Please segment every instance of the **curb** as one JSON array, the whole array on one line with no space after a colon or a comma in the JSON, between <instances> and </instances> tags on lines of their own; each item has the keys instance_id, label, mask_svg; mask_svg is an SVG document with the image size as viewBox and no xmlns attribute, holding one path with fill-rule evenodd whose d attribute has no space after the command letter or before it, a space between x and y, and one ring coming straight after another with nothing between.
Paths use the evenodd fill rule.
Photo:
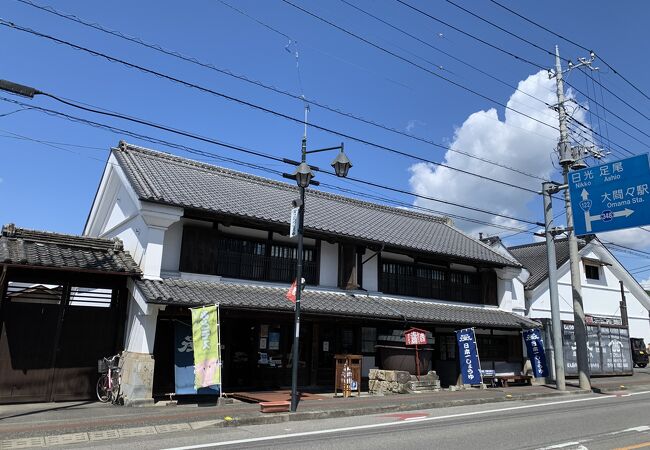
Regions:
<instances>
[{"instance_id":1,"label":"curb","mask_svg":"<svg viewBox=\"0 0 650 450\"><path fill-rule=\"evenodd\" d=\"M443 408L484 404L531 400L542 398L552 398L579 395L586 395L593 392L589 390L577 390L573 391L546 393L520 394L500 397L438 401L429 401L417 403L388 405L353 408L339 409L324 411L314 411L290 413L276 413L263 416L235 418L229 421L223 420L212 425L217 428L253 425L273 424L277 423L299 421L359 416L426 409L439 409Z\"/></svg>"}]
</instances>

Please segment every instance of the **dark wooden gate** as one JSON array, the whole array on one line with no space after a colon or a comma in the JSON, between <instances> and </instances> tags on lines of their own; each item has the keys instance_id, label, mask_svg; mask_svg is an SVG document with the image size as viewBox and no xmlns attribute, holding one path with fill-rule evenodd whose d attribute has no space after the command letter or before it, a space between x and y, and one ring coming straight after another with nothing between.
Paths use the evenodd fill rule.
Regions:
<instances>
[{"instance_id":1,"label":"dark wooden gate","mask_svg":"<svg viewBox=\"0 0 650 450\"><path fill-rule=\"evenodd\" d=\"M36 402L93 399L97 375L97 359L115 353L122 336L126 286L118 287L111 283L85 277L70 280L50 277L28 278L15 276L6 283L0 311L0 403Z\"/></svg>"}]
</instances>

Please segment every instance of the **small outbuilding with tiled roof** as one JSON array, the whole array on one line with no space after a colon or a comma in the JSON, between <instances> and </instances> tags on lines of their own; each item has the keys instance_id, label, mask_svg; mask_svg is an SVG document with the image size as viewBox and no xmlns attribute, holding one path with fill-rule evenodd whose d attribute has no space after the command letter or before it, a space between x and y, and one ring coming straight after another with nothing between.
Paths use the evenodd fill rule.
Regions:
<instances>
[{"instance_id":1,"label":"small outbuilding with tiled roof","mask_svg":"<svg viewBox=\"0 0 650 450\"><path fill-rule=\"evenodd\" d=\"M94 398L97 379L97 361L118 351L123 342L129 281L140 276L140 270L118 239L104 239L23 229L10 224L3 226L0 238L0 403L73 400L86 400Z\"/></svg>"}]
</instances>

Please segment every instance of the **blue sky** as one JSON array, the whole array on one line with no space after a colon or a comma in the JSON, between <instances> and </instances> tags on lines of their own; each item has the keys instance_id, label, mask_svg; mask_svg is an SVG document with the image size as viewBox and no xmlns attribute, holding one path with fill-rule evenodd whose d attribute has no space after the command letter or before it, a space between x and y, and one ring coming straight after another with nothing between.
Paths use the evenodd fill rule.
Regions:
<instances>
[{"instance_id":1,"label":"blue sky","mask_svg":"<svg viewBox=\"0 0 650 450\"><path fill-rule=\"evenodd\" d=\"M540 181L519 172L560 180L553 153L557 132L540 121L555 126L555 117L539 99L553 102L553 83L539 69L480 43L393 0L373 2L354 0L321 2L294 0L296 4L420 66L419 68L336 29L279 0L226 2L246 13L237 12L218 0L191 3L140 1L89 2L69 1L52 4L57 10L252 79L387 126L468 153L472 158L366 124L312 105L309 119L315 124L408 153L532 189L538 189ZM170 82L23 32L0 26L2 78L25 84L56 95L282 157L298 159L302 125L225 99ZM0 100L0 124L0 197L0 223L14 222L23 227L73 233L81 233L110 148L122 140L275 178L265 171L186 154L177 149L27 110ZM330 147L343 141L354 166L351 175L357 178L530 221L541 221L541 199L532 193L446 170L312 128L308 129L309 148ZM544 2L517 2L502 0L504 4L592 50L648 94L647 23L650 7L645 1L619 4L604 1ZM2 19L297 118L302 117L302 102L55 16L15 0L3 1ZM650 128L647 118L650 103L597 59L596 79L642 114L592 84L582 72L572 71L567 81L596 99L610 111L604 111L578 93L568 92L587 109L575 113L609 140L589 136L605 149L613 148L610 159L648 151ZM555 65L552 56L465 13L447 1L407 1L411 4L458 28L545 68ZM37 106L46 107L278 171L292 170L278 163L142 126L76 110L40 95L31 101L4 95ZM551 52L559 44L562 56L575 61L587 52L523 21L488 1L462 4L466 8ZM320 181L417 206L513 228L532 228L529 224L336 179L320 173ZM603 237L629 247L650 251L650 233L635 229ZM473 235L480 232L510 236L514 231L456 219L457 225ZM647 255L615 252L631 271L647 263ZM537 119L529 119L443 80L437 74ZM358 11L350 3L420 38L421 43ZM327 167L334 154L311 154L310 163ZM508 238L509 245L529 242L534 238L527 232ZM443 53L466 62L500 80L494 80ZM477 157L516 168L516 172L480 161ZM26 138L59 143L55 148ZM650 271L635 274L640 281L650 277Z\"/></svg>"}]
</instances>

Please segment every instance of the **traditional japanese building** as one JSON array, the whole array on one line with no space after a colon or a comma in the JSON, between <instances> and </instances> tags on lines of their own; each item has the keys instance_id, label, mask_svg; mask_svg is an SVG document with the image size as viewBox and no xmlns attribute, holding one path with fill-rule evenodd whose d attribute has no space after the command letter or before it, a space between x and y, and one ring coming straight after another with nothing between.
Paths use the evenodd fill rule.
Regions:
<instances>
[{"instance_id":1,"label":"traditional japanese building","mask_svg":"<svg viewBox=\"0 0 650 450\"><path fill-rule=\"evenodd\" d=\"M293 305L284 296L295 275L297 252L295 238L288 237L291 202L298 195L296 186L155 151L121 142L110 155L83 234L105 238L119 237L141 267L144 277L135 283L129 303L125 341L126 357L153 374L153 378L134 381L132 399L174 392L174 334L177 327L189 325L189 306L220 304L223 354L223 391L279 387L290 385L290 359L293 330ZM444 384L455 384L459 372L454 329L476 327L483 367L519 373L525 366L520 331L539 324L513 312L525 310L524 296L515 290L512 282L522 271L522 265L455 228L449 219L381 205L310 189L306 190L305 227L303 315L300 348L299 384L330 389L334 382L333 356L338 353L362 354L364 371L383 364L404 346L400 333L412 325L428 331L428 367L437 370Z\"/></svg>"}]
</instances>

